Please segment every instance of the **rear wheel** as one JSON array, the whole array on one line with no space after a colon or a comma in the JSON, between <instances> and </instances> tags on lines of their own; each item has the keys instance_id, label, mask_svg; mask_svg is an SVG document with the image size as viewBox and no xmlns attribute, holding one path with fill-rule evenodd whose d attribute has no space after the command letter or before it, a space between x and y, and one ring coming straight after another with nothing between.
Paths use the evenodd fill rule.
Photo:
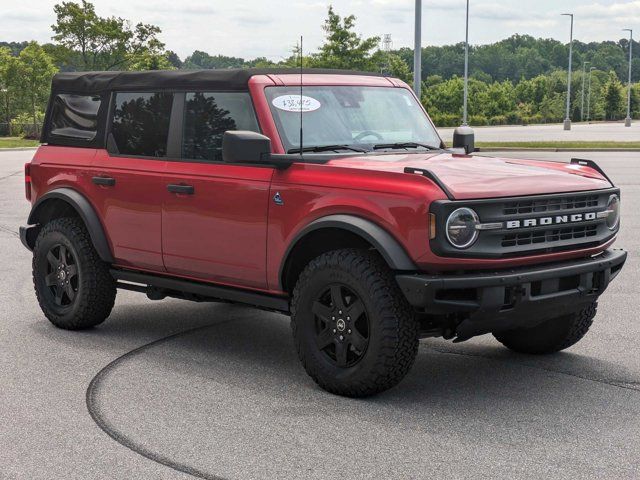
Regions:
<instances>
[{"instance_id":1,"label":"rear wheel","mask_svg":"<svg viewBox=\"0 0 640 480\"><path fill-rule=\"evenodd\" d=\"M418 346L418 325L414 313L399 289L388 268L380 258L367 251L348 249L326 253L312 261L301 274L293 294L292 307L292 329L299 357L307 373L323 388L332 393L354 397L360 397L379 393L397 384L410 369L416 357Z\"/></svg>"},{"instance_id":2,"label":"rear wheel","mask_svg":"<svg viewBox=\"0 0 640 480\"><path fill-rule=\"evenodd\" d=\"M109 272L108 264L102 261L95 250L84 224L78 218L59 218L47 223L41 230L36 241L33 258L33 279L36 295L41 308L46 317L57 327L70 330L78 330L92 327L104 321L109 315L114 304L116 293L116 284Z\"/></svg>"},{"instance_id":3,"label":"rear wheel","mask_svg":"<svg viewBox=\"0 0 640 480\"><path fill-rule=\"evenodd\" d=\"M494 333L494 337L505 346L511 350L522 353L533 354L547 354L559 352L575 344L585 336L593 322L597 308L597 303L593 302L581 310L574 313L548 320L534 328L513 330L500 333Z\"/></svg>"}]
</instances>

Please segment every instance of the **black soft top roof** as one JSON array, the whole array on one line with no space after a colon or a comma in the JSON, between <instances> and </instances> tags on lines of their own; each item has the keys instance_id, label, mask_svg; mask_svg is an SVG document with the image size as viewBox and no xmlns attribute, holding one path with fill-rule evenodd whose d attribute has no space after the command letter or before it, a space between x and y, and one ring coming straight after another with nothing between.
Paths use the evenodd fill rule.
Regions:
<instances>
[{"instance_id":1,"label":"black soft top roof","mask_svg":"<svg viewBox=\"0 0 640 480\"><path fill-rule=\"evenodd\" d=\"M248 82L251 77L257 75L263 75L300 74L300 69L219 69L215 70L186 70L131 72L127 71L83 72L69 72L59 73L54 76L52 83L52 92L57 93L80 93L97 94L112 91L132 90L183 89L193 88L198 89L209 88L217 90L242 91L248 90ZM381 74L340 70L304 69L303 74L326 74L380 76Z\"/></svg>"}]
</instances>

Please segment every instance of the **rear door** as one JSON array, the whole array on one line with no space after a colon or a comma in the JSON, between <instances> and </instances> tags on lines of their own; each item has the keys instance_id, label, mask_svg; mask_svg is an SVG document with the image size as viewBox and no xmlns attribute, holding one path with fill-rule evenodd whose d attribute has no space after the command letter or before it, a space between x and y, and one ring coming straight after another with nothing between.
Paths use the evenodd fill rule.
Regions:
<instances>
[{"instance_id":1,"label":"rear door","mask_svg":"<svg viewBox=\"0 0 640 480\"><path fill-rule=\"evenodd\" d=\"M226 164L222 161L221 148L222 134L228 130L259 130L249 92L187 92L182 96L181 137L181 161L167 163L162 214L162 245L165 267L170 273L237 286L252 288L266 288L266 240L270 182L273 172L272 168Z\"/></svg>"},{"instance_id":2,"label":"rear door","mask_svg":"<svg viewBox=\"0 0 640 480\"><path fill-rule=\"evenodd\" d=\"M173 94L164 92L118 92L113 94L108 130L107 150L99 150L95 158L92 173L93 192L91 197L101 216L112 245L114 256L118 264L129 267L161 272L165 271L162 256L161 233L161 204L165 183L163 178L167 156L170 152L169 136Z\"/></svg>"}]
</instances>

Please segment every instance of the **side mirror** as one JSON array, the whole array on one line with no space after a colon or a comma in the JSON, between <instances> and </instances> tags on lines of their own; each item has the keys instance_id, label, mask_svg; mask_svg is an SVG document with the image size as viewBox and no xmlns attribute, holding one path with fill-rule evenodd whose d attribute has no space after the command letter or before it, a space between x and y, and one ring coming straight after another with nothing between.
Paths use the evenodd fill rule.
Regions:
<instances>
[{"instance_id":1,"label":"side mirror","mask_svg":"<svg viewBox=\"0 0 640 480\"><path fill-rule=\"evenodd\" d=\"M461 126L456 128L453 135L453 149L464 149L465 153L469 154L475 151L475 137L474 130L467 126Z\"/></svg>"},{"instance_id":2,"label":"side mirror","mask_svg":"<svg viewBox=\"0 0 640 480\"><path fill-rule=\"evenodd\" d=\"M223 136L222 145L222 157L224 162L231 163L268 163L271 153L271 141L268 137L258 133L249 131L226 131Z\"/></svg>"}]
</instances>

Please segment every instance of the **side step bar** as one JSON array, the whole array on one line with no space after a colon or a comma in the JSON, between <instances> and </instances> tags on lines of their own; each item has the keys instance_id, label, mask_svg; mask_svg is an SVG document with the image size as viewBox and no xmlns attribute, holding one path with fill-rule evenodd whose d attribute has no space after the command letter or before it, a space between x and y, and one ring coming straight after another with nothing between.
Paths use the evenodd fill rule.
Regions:
<instances>
[{"instance_id":1,"label":"side step bar","mask_svg":"<svg viewBox=\"0 0 640 480\"><path fill-rule=\"evenodd\" d=\"M162 294L156 298L167 296L182 298L179 294L187 294L183 297L194 295L206 299L245 304L280 313L289 314L289 302L287 298L268 295L250 291L167 277L137 272L114 269L110 269L110 273L114 279L119 280L118 288L141 292L145 292L152 298L152 292Z\"/></svg>"}]
</instances>

